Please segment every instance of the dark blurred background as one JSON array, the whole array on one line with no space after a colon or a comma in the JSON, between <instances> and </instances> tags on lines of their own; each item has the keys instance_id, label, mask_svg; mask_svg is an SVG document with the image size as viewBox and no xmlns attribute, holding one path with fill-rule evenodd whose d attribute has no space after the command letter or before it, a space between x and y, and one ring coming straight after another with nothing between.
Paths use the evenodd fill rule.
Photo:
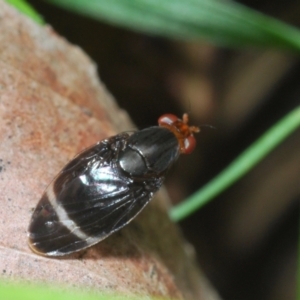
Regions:
<instances>
[{"instance_id":1,"label":"dark blurred background","mask_svg":"<svg viewBox=\"0 0 300 300\"><path fill-rule=\"evenodd\" d=\"M167 188L174 204L179 202L202 186L217 174L273 124L299 104L300 94L300 64L297 55L288 52L265 49L224 49L205 42L182 42L136 33L70 13L39 0L28 0L54 29L72 43L78 45L97 63L100 77L121 107L125 109L139 128L154 125L161 114L170 112L180 115L187 111L194 125L212 125L214 129L203 126L202 131L197 137L198 149L191 155L181 158L167 178ZM299 217L300 173L300 131L298 130L240 181L209 204L180 223L186 237L195 247L199 264L224 300L240 299L291 300L296 298L297 241ZM300 4L292 1L256 1L246 0L244 4L269 15L299 27L300 23Z\"/></svg>"}]
</instances>

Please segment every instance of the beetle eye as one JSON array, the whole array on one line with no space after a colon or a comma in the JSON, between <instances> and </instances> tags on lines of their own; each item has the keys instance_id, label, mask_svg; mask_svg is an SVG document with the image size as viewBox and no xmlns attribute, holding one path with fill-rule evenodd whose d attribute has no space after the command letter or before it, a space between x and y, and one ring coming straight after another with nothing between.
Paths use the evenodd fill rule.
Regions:
<instances>
[{"instance_id":1,"label":"beetle eye","mask_svg":"<svg viewBox=\"0 0 300 300\"><path fill-rule=\"evenodd\" d=\"M186 154L190 154L195 149L196 145L196 140L193 135L188 136L190 137L185 138L184 143L184 153Z\"/></svg>"},{"instance_id":2,"label":"beetle eye","mask_svg":"<svg viewBox=\"0 0 300 300\"><path fill-rule=\"evenodd\" d=\"M158 120L158 123L161 127L164 124L171 125L176 121L178 120L178 117L172 114L165 114L161 116Z\"/></svg>"}]
</instances>

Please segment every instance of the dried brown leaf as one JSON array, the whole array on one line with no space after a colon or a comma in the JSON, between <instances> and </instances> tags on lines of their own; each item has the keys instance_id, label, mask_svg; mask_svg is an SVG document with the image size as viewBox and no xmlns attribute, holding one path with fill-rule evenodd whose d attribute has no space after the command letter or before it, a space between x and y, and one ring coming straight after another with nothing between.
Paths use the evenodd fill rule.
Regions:
<instances>
[{"instance_id":1,"label":"dried brown leaf","mask_svg":"<svg viewBox=\"0 0 300 300\"><path fill-rule=\"evenodd\" d=\"M162 199L166 199L166 195L160 192L160 200L156 199L131 225L88 250L60 259L50 259L36 255L28 249L26 232L32 212L44 189L63 166L78 152L103 138L125 129L132 129L132 124L125 113L119 109L112 98L97 78L95 66L78 47L73 46L60 37L48 26L41 27L20 14L0 0L0 165L0 230L1 234L0 255L0 268L3 278L21 279L31 283L36 282L52 283L93 289L145 295L153 295L170 297L177 299L200 299L216 299L205 280L201 277L177 228L167 217L166 208Z\"/></svg>"}]
</instances>

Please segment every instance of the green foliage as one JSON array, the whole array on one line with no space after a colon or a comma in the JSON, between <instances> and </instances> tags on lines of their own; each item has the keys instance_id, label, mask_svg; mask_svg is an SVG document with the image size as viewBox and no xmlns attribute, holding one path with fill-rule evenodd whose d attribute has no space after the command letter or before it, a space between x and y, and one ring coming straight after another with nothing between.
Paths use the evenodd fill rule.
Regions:
<instances>
[{"instance_id":1,"label":"green foliage","mask_svg":"<svg viewBox=\"0 0 300 300\"><path fill-rule=\"evenodd\" d=\"M52 288L40 286L26 285L24 283L20 284L4 282L0 282L0 299L7 300L54 300L52 299L59 300L120 300L172 300L168 298L164 298L145 296L137 296L121 294L111 293L107 293L99 292L89 293L85 291L80 291L72 288L72 291L64 289L58 289L57 286Z\"/></svg>"},{"instance_id":2,"label":"green foliage","mask_svg":"<svg viewBox=\"0 0 300 300\"><path fill-rule=\"evenodd\" d=\"M145 32L170 38L183 39L205 39L220 45L233 46L249 46L282 47L293 49L299 49L300 45L300 35L298 30L272 18L264 15L232 1L206 0L103 0L46 0L52 3L78 13L137 31Z\"/></svg>"},{"instance_id":3,"label":"green foliage","mask_svg":"<svg viewBox=\"0 0 300 300\"><path fill-rule=\"evenodd\" d=\"M172 208L170 212L170 216L174 221L178 221L186 217L196 210L198 209L218 195L248 172L273 150L277 146L300 126L300 107L297 107L271 128L237 158L224 170L200 190L178 205Z\"/></svg>"},{"instance_id":4,"label":"green foliage","mask_svg":"<svg viewBox=\"0 0 300 300\"><path fill-rule=\"evenodd\" d=\"M43 18L24 0L6 0L6 2L10 4L16 8L21 12L29 17L35 21L36 23L43 24L44 22Z\"/></svg>"}]
</instances>

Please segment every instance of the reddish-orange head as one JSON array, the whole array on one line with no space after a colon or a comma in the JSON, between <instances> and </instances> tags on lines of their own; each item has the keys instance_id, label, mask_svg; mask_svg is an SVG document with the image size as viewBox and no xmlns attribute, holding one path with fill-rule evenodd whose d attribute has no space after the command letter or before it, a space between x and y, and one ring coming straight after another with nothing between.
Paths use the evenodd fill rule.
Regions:
<instances>
[{"instance_id":1,"label":"reddish-orange head","mask_svg":"<svg viewBox=\"0 0 300 300\"><path fill-rule=\"evenodd\" d=\"M172 114L165 114L161 116L158 120L158 125L167 128L174 133L174 134L178 140L180 147L180 152L184 154L190 154L194 149L196 145L196 141L194 136L193 133L196 133L200 131L199 127L194 126L189 126L188 121L188 116L185 112L185 114L183 114L182 120L180 119L176 116Z\"/></svg>"}]
</instances>

